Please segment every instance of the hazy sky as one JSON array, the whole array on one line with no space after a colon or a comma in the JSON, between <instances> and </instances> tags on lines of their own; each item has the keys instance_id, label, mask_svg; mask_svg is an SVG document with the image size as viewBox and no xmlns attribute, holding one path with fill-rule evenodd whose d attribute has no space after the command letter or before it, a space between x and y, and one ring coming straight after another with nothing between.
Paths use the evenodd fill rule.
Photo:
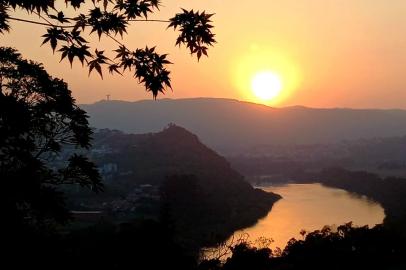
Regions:
<instances>
[{"instance_id":1,"label":"hazy sky","mask_svg":"<svg viewBox=\"0 0 406 270\"><path fill-rule=\"evenodd\" d=\"M213 17L218 43L209 52L209 58L203 59L198 63L196 59L191 57L186 49L174 47L176 33L167 29L165 24L140 22L129 27L129 35L124 37L124 42L131 48L156 45L159 53L167 53L174 64L171 68L174 92L166 92L166 98L205 97L222 97L261 102L253 96L250 86L251 79L258 71L271 70L280 76L283 86L282 94L269 104L277 106L302 105L316 107L353 107L406 108L406 0L266 0L246 1L224 0L164 0L161 12L153 17L165 19L170 17L182 7L209 11L217 14ZM60 55L53 55L49 45L39 47L42 41L40 37L45 31L44 27L16 22L12 24L12 32L1 37L1 44L16 47L26 57L44 63L50 74L66 79L79 103L87 103L104 99L106 94L111 94L112 99L134 100L151 98L129 73L124 77L106 75L102 81L95 72L88 78L87 71L76 61L72 70L67 61L59 63ZM95 37L94 44L99 48L113 49L115 45L103 37L99 45ZM24 12L14 16L24 17Z\"/></svg>"}]
</instances>

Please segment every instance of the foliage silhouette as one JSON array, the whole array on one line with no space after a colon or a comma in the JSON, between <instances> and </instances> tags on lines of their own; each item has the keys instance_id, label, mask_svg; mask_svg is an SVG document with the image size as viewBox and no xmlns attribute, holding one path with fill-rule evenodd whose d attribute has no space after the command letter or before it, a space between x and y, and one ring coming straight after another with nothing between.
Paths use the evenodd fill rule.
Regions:
<instances>
[{"instance_id":1,"label":"foliage silhouette","mask_svg":"<svg viewBox=\"0 0 406 270\"><path fill-rule=\"evenodd\" d=\"M207 56L208 47L215 43L215 36L212 32L211 18L213 14L184 9L168 20L149 20L148 16L159 11L161 0L65 0L66 6L64 10L56 8L55 0L40 1L20 0L0 0L0 33L9 32L10 28L9 22L12 20L46 26L48 31L43 35L43 44L49 43L53 52L57 51L61 53L61 61L67 58L71 65L76 57L81 62L82 66L86 63L90 73L95 69L103 79L103 67L107 68L109 72L121 74L127 70L134 70L134 77L145 86L146 90L152 92L154 99L160 93L164 93L165 89L171 88L170 72L166 66L172 63L167 59L167 54L158 54L154 47L138 48L134 50L130 49L114 36L127 34L127 29L132 21L155 21L168 23L168 27L179 31L179 35L176 41L177 46L185 45L192 55L196 55L199 61L202 55ZM114 50L115 58L106 56L105 50L96 48L92 54L88 41L84 37L86 31L97 34L99 38L106 36L118 44L118 48ZM11 12L22 9L30 15L38 15L42 22L10 16ZM65 14L71 6L76 12L76 16L69 18ZM87 12L83 12L87 3L91 3L91 9Z\"/></svg>"},{"instance_id":2,"label":"foliage silhouette","mask_svg":"<svg viewBox=\"0 0 406 270\"><path fill-rule=\"evenodd\" d=\"M306 234L303 240L291 239L284 250L281 254L274 254L270 248L266 247L258 248L252 246L247 242L231 247L232 256L222 263L215 259L202 261L198 269L205 270L235 270L244 269L261 270L270 269L277 270L282 269L287 270L308 269L403 269L406 265L404 258L406 251L404 244L405 239L384 226L379 225L371 229L367 227L353 227L351 223L347 223L338 227L336 231L327 226L320 230L317 230Z\"/></svg>"},{"instance_id":3,"label":"foliage silhouette","mask_svg":"<svg viewBox=\"0 0 406 270\"><path fill-rule=\"evenodd\" d=\"M49 75L40 64L24 60L16 50L10 48L0 47L0 177L3 186L0 195L7 219L8 229L21 233L22 228L47 231L56 225L66 223L70 217L69 211L65 206L63 194L58 190L58 186L67 184L83 186L97 192L102 190L101 178L95 165L84 156L72 153L65 165L55 168L50 162L57 159L63 148L68 145L80 149L87 149L90 145L92 131L89 127L86 113L76 106L66 83Z\"/></svg>"},{"instance_id":4,"label":"foliage silhouette","mask_svg":"<svg viewBox=\"0 0 406 270\"><path fill-rule=\"evenodd\" d=\"M151 220L140 220L129 223L115 224L106 220L86 228L68 231L63 234L47 235L30 235L29 241L25 240L24 245L18 247L17 251L0 262L4 269L77 269L169 269L190 270L196 267L197 262L195 257L174 242L163 226L158 222ZM8 260L12 264L5 265Z\"/></svg>"}]
</instances>

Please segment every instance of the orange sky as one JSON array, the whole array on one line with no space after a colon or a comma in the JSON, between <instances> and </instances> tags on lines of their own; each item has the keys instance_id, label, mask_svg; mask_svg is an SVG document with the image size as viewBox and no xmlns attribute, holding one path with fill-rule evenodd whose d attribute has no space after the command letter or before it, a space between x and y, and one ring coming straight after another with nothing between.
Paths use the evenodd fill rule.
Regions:
<instances>
[{"instance_id":1,"label":"orange sky","mask_svg":"<svg viewBox=\"0 0 406 270\"><path fill-rule=\"evenodd\" d=\"M170 60L175 63L171 68L174 91L160 97L174 98L197 97L222 97L261 102L253 97L250 87L251 76L264 70L271 70L280 76L284 87L281 96L268 104L276 106L302 105L315 107L406 108L406 0L269 0L246 1L224 0L191 0L163 1L164 8L154 17L166 19L183 7L210 11L217 14L213 17L218 43L209 52L210 57L199 62L191 57L186 49L174 47L176 35L172 30L165 30L165 24L143 22L132 25L123 41L131 48L156 45L159 53L170 53ZM108 92L114 99L131 100L148 99L152 97L128 74L124 77L106 75L103 81L94 73L88 78L87 72L77 61L72 70L67 61L59 63L59 55L53 55L48 45L41 47L41 36L45 31L44 27L17 23L12 23L12 32L1 37L1 44L16 47L26 57L44 63L50 74L66 79L79 103L88 103L103 99ZM95 37L94 42L98 48L114 49L115 45L103 37L100 45ZM19 13L17 17L24 17L25 13Z\"/></svg>"}]
</instances>

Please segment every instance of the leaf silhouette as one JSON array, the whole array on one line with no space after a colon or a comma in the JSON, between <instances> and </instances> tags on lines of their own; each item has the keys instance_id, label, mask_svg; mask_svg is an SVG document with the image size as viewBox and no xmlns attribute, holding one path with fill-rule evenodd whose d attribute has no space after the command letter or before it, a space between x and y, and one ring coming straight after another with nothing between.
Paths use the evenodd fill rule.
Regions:
<instances>
[{"instance_id":1,"label":"leaf silhouette","mask_svg":"<svg viewBox=\"0 0 406 270\"><path fill-rule=\"evenodd\" d=\"M94 59L88 62L89 72L89 77L93 69L94 69L98 72L102 79L103 79L103 77L101 65L108 63L105 61L110 60L105 56L104 55L104 51L98 51L96 48Z\"/></svg>"},{"instance_id":2,"label":"leaf silhouette","mask_svg":"<svg viewBox=\"0 0 406 270\"><path fill-rule=\"evenodd\" d=\"M108 69L110 74L118 73L118 74L122 75L122 74L119 70L120 66L117 64L112 64L110 65L109 65Z\"/></svg>"},{"instance_id":3,"label":"leaf silhouette","mask_svg":"<svg viewBox=\"0 0 406 270\"><path fill-rule=\"evenodd\" d=\"M41 36L44 38L42 45L49 42L54 53L57 46L58 40L66 40L66 36L64 35L64 31L61 29L56 27L52 27L47 29L47 33Z\"/></svg>"},{"instance_id":4,"label":"leaf silhouette","mask_svg":"<svg viewBox=\"0 0 406 270\"><path fill-rule=\"evenodd\" d=\"M49 15L50 18L56 20L61 23L63 24L64 23L69 23L70 21L69 19L65 18L64 14L61 10L56 16L54 15Z\"/></svg>"},{"instance_id":5,"label":"leaf silhouette","mask_svg":"<svg viewBox=\"0 0 406 270\"><path fill-rule=\"evenodd\" d=\"M207 46L212 46L216 42L214 38L215 36L212 32L213 25L211 23L211 17L215 14L206 14L204 11L200 13L199 12L189 11L182 9L182 13L176 14L170 21L168 28L172 28L175 30L179 29L180 33L177 39L175 44L179 46L184 43L188 49L189 48L191 54L197 54L198 61L202 55L207 56Z\"/></svg>"},{"instance_id":6,"label":"leaf silhouette","mask_svg":"<svg viewBox=\"0 0 406 270\"><path fill-rule=\"evenodd\" d=\"M68 3L75 9L76 9L80 8L81 4L82 4L86 1L84 0L65 0L66 5L68 5Z\"/></svg>"},{"instance_id":7,"label":"leaf silhouette","mask_svg":"<svg viewBox=\"0 0 406 270\"><path fill-rule=\"evenodd\" d=\"M92 56L89 50L90 47L85 45L77 46L73 44L69 46L64 45L59 51L62 52L61 57L61 62L67 56L72 68L72 64L75 57L78 57L83 66L85 58L87 57L91 57Z\"/></svg>"}]
</instances>

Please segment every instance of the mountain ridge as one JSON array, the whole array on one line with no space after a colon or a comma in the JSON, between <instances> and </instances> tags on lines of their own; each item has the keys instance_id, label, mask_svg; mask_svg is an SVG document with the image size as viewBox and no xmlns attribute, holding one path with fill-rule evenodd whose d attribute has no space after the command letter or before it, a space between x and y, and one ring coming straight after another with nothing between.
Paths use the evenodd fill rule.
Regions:
<instances>
[{"instance_id":1,"label":"mountain ridge","mask_svg":"<svg viewBox=\"0 0 406 270\"><path fill-rule=\"evenodd\" d=\"M163 98L155 100L149 99L143 99L131 101L125 100L113 100L115 99L109 100L104 99L90 103L82 103L78 106L86 106L109 102L112 103L122 103L126 104L137 103L144 103L155 102L157 103L165 101L189 101L206 100L229 101L233 102L249 104L266 107L272 109L301 109L324 110L342 110L365 111L406 111L406 109L398 108L381 108L367 107L363 108L341 107L314 107L303 105L293 105L277 107L272 106L265 104L242 100L230 98L206 97L195 97L191 98Z\"/></svg>"},{"instance_id":2,"label":"mountain ridge","mask_svg":"<svg viewBox=\"0 0 406 270\"><path fill-rule=\"evenodd\" d=\"M264 105L231 99L203 98L190 98L188 99L163 99L158 101L146 100L132 102L122 101L104 101L80 106L88 112L91 125L97 128L108 128L122 130L129 133L137 133L156 132L171 123L179 125L198 135L203 143L223 154L234 152L240 153L259 145L330 143L346 140L381 137L402 136L406 134L406 125L400 124L406 121L406 110L396 109L382 109L312 108L297 106L277 108Z\"/></svg>"}]
</instances>

